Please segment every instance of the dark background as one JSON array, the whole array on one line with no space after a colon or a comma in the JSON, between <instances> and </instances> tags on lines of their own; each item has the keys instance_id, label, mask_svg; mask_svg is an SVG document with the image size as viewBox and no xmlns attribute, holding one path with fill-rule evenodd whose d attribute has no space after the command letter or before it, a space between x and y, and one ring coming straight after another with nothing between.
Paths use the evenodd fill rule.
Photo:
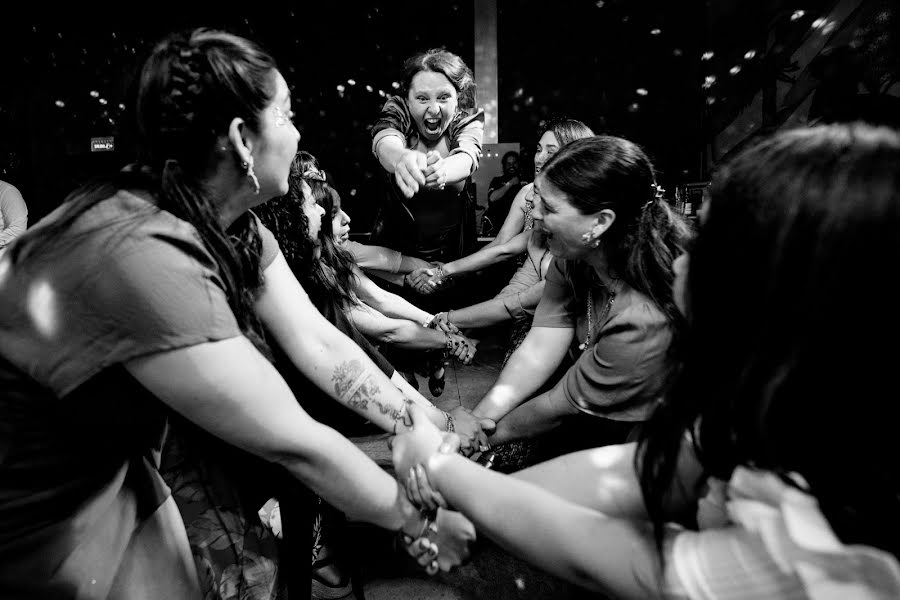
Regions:
<instances>
[{"instance_id":1,"label":"dark background","mask_svg":"<svg viewBox=\"0 0 900 600\"><path fill-rule=\"evenodd\" d=\"M156 39L173 30L197 26L219 27L253 38L274 54L292 90L302 148L314 153L337 186L354 218L354 232L369 230L383 185L381 170L371 153L368 129L396 80L403 59L420 50L443 45L474 66L473 2L378 2L364 4L335 2L245 3L231 10L218 5L156 3L116 9L88 5L64 9L35 7L29 15L5 18L0 79L0 178L19 186L29 206L31 224L58 205L73 187L87 178L125 165L133 155L130 106L135 72ZM520 142L527 171L541 120L562 114L583 120L597 131L627 137L643 145L656 164L663 187L705 180L716 163L709 150L713 137L747 106L759 89L772 89L778 79L793 77L789 57L819 17L826 15L836 2L648 0L570 1L498 0L499 142ZM851 72L855 94L861 61L889 81L875 82L888 90L900 71L897 10L891 2L861 2L874 15L854 38L860 43L824 52L833 59L816 73L823 82ZM839 101L819 102L818 112L841 108L852 117L859 110L846 94ZM89 152L89 139L115 135L114 152ZM764 114L761 133L777 128L783 119L774 105ZM874 112L895 114L896 105L889 99ZM715 85L702 87L709 74L716 76ZM736 75L728 71L737 64L742 68Z\"/></svg>"}]
</instances>

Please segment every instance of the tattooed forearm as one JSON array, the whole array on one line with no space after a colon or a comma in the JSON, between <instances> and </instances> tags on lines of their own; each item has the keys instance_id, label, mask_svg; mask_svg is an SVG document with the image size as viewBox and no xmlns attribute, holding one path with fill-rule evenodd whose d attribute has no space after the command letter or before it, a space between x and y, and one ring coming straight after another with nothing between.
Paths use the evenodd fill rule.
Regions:
<instances>
[{"instance_id":1,"label":"tattooed forearm","mask_svg":"<svg viewBox=\"0 0 900 600\"><path fill-rule=\"evenodd\" d=\"M357 359L339 364L336 368L332 377L335 393L340 401L352 409L362 412L368 412L371 404L380 414L388 417L394 424L395 429L398 421L408 427L412 425L406 406L410 401L404 398L402 406L396 407L381 401L378 397L381 391L377 383L371 381L371 375Z\"/></svg>"},{"instance_id":2,"label":"tattooed forearm","mask_svg":"<svg viewBox=\"0 0 900 600\"><path fill-rule=\"evenodd\" d=\"M370 381L370 374L357 359L338 364L332 377L335 392L339 399L350 407L367 410L369 401L374 399L375 395L379 393L380 389L376 383Z\"/></svg>"}]
</instances>

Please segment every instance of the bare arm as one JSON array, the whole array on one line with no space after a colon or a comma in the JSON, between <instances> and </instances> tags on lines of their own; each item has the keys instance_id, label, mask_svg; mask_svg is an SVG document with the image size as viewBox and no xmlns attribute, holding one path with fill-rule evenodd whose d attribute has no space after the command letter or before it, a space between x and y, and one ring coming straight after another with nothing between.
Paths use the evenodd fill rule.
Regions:
<instances>
[{"instance_id":1,"label":"bare arm","mask_svg":"<svg viewBox=\"0 0 900 600\"><path fill-rule=\"evenodd\" d=\"M446 276L451 276L475 271L519 255L526 251L531 231L524 231L505 242L487 246L472 254L444 264L443 269Z\"/></svg>"},{"instance_id":2,"label":"bare arm","mask_svg":"<svg viewBox=\"0 0 900 600\"><path fill-rule=\"evenodd\" d=\"M485 469L458 455L435 454L426 464L428 478L449 503L469 517L480 531L511 552L561 578L592 590L608 593L615 597L640 599L661 597L657 588L660 566L649 523L641 521L611 518L599 512L573 503L531 484ZM540 527L527 527L525 523L540 523Z\"/></svg>"},{"instance_id":3,"label":"bare arm","mask_svg":"<svg viewBox=\"0 0 900 600\"><path fill-rule=\"evenodd\" d=\"M388 317L377 310L365 305L358 305L351 308L348 313L351 319L358 329L369 337L390 344L409 349L446 349L446 334L441 331L424 327L417 323L404 319L399 319Z\"/></svg>"},{"instance_id":4,"label":"bare arm","mask_svg":"<svg viewBox=\"0 0 900 600\"><path fill-rule=\"evenodd\" d=\"M527 184L517 193L513 201L503 224L494 241L495 243L500 244L509 240L523 231L525 223L525 202L533 187L533 184Z\"/></svg>"},{"instance_id":5,"label":"bare arm","mask_svg":"<svg viewBox=\"0 0 900 600\"><path fill-rule=\"evenodd\" d=\"M358 283L355 290L360 299L365 303L387 316L410 320L420 324L425 322L433 315L423 310L418 308L403 298L380 287L367 276L359 270L355 269Z\"/></svg>"},{"instance_id":6,"label":"bare arm","mask_svg":"<svg viewBox=\"0 0 900 600\"><path fill-rule=\"evenodd\" d=\"M327 394L348 406L386 431L394 431L396 421L404 418L406 401L401 393L377 367L362 349L325 319L310 301L288 266L281 253L264 272L264 284L255 306L257 315L295 366L315 385ZM345 386L360 390L365 397L341 393ZM340 377L350 378L344 382Z\"/></svg>"},{"instance_id":7,"label":"bare arm","mask_svg":"<svg viewBox=\"0 0 900 600\"><path fill-rule=\"evenodd\" d=\"M279 374L245 337L229 339L151 355L130 361L125 366L140 383L170 407L212 434L240 448L283 466L292 474L334 505L356 517L393 530L415 518L415 511L393 479L370 461L345 438L333 430L314 421L304 412ZM342 401L368 405L370 417L378 416L373 403L378 387L369 377L355 392L342 395ZM344 382L341 364L320 365L323 379Z\"/></svg>"},{"instance_id":8,"label":"bare arm","mask_svg":"<svg viewBox=\"0 0 900 600\"><path fill-rule=\"evenodd\" d=\"M552 374L561 363L574 336L574 330L570 328L532 327L522 344L511 357L496 382L472 412L477 416L498 421L535 392Z\"/></svg>"},{"instance_id":9,"label":"bare arm","mask_svg":"<svg viewBox=\"0 0 900 600\"><path fill-rule=\"evenodd\" d=\"M634 459L637 443L629 443L586 450L562 456L515 473L513 477L539 486L571 502L600 511L609 516L637 519L649 519L635 468ZM685 439L680 455L674 484L666 501L665 509L668 516L674 518L692 508L698 499L698 483L704 475L703 470L689 440Z\"/></svg>"},{"instance_id":10,"label":"bare arm","mask_svg":"<svg viewBox=\"0 0 900 600\"><path fill-rule=\"evenodd\" d=\"M551 431L560 425L568 417L579 414L578 410L561 395L552 396L548 393L543 393L530 399L524 403L518 406L497 422L496 429L490 439L492 444L500 444L521 439L532 438Z\"/></svg>"},{"instance_id":11,"label":"bare arm","mask_svg":"<svg viewBox=\"0 0 900 600\"><path fill-rule=\"evenodd\" d=\"M598 511L574 503L530 483L488 470L460 456L435 452L443 440L437 430L414 407L412 411L414 426L412 430L395 437L392 457L398 473L408 472L407 466L422 463L431 484L449 503L470 517L480 531L514 554L562 578L592 590L601 591L614 597L635 598L660 597L656 587L662 581L659 562L650 525L641 521L611 518Z\"/></svg>"}]
</instances>

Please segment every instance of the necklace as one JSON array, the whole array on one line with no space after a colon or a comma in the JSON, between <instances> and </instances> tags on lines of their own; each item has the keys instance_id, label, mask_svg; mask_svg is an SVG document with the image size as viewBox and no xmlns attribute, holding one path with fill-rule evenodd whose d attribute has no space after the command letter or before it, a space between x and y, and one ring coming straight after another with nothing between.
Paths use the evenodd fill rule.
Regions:
<instances>
[{"instance_id":1,"label":"necklace","mask_svg":"<svg viewBox=\"0 0 900 600\"><path fill-rule=\"evenodd\" d=\"M587 332L583 343L578 346L579 350L584 351L589 347L593 333L593 321L592 317L593 309L593 281L594 277L592 273L590 278L587 296ZM609 313L615 301L620 280L614 278L611 290L608 289L609 298L603 308L602 312L598 317L598 323L602 323Z\"/></svg>"}]
</instances>

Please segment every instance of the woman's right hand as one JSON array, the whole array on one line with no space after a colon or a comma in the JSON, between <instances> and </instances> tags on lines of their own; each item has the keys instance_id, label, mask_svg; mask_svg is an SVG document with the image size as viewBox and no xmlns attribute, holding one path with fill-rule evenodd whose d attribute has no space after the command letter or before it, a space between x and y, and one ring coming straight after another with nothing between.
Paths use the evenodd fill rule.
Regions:
<instances>
[{"instance_id":1,"label":"woman's right hand","mask_svg":"<svg viewBox=\"0 0 900 600\"><path fill-rule=\"evenodd\" d=\"M420 187L424 187L426 179L425 172L428 167L425 153L414 150L408 150L401 155L394 167L394 177L398 186L405 197L411 198L419 191Z\"/></svg>"},{"instance_id":2,"label":"woman's right hand","mask_svg":"<svg viewBox=\"0 0 900 600\"><path fill-rule=\"evenodd\" d=\"M447 572L465 562L470 557L469 545L476 540L476 532L473 524L465 516L458 512L438 508L433 526L426 529L422 537L416 538L405 537L406 547L407 552L424 568L429 575L433 575L440 571Z\"/></svg>"},{"instance_id":3,"label":"woman's right hand","mask_svg":"<svg viewBox=\"0 0 900 600\"><path fill-rule=\"evenodd\" d=\"M460 334L447 333L452 342L451 354L463 363L467 365L471 363L474 358L476 351L477 340L470 339Z\"/></svg>"}]
</instances>

